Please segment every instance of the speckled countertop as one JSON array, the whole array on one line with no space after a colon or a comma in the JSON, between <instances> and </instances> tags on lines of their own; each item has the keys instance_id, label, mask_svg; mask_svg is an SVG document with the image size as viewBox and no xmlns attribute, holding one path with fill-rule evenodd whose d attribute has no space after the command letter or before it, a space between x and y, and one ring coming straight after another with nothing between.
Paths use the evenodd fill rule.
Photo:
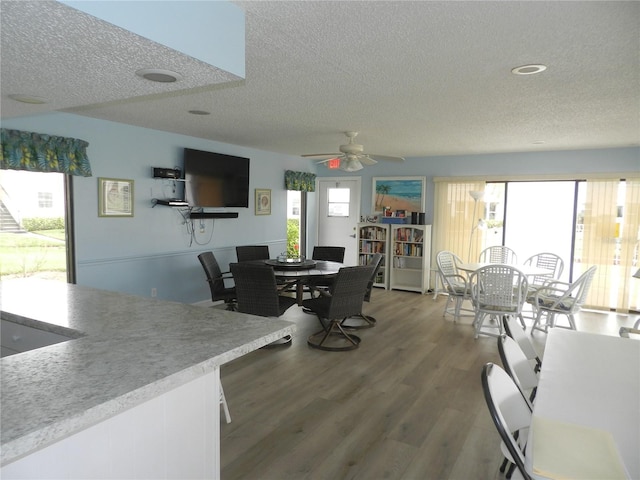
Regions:
<instances>
[{"instance_id":1,"label":"speckled countertop","mask_svg":"<svg viewBox=\"0 0 640 480\"><path fill-rule=\"evenodd\" d=\"M13 280L0 283L0 315L2 319L61 334L74 339L68 341L0 359L1 465L7 464L38 449L188 382L219 366L295 331L295 325L289 322L203 307L139 297L62 283L31 280Z\"/></svg>"}]
</instances>

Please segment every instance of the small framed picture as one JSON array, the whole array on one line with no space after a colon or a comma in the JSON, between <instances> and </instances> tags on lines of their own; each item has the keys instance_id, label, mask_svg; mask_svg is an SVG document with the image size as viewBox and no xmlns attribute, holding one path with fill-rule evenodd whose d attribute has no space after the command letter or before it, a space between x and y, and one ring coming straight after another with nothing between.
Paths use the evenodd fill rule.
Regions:
<instances>
[{"instance_id":1,"label":"small framed picture","mask_svg":"<svg viewBox=\"0 0 640 480\"><path fill-rule=\"evenodd\" d=\"M103 217L133 217L134 213L133 209L134 181L125 179L105 178L98 178L98 216Z\"/></svg>"},{"instance_id":2,"label":"small framed picture","mask_svg":"<svg viewBox=\"0 0 640 480\"><path fill-rule=\"evenodd\" d=\"M255 189L255 215L271 215L271 189Z\"/></svg>"}]
</instances>

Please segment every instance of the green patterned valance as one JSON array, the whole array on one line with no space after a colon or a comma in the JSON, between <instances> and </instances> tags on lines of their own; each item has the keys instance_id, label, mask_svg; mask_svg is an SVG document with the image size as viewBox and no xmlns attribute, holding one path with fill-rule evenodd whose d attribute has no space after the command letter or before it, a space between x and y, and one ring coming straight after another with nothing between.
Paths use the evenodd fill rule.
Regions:
<instances>
[{"instance_id":1,"label":"green patterned valance","mask_svg":"<svg viewBox=\"0 0 640 480\"><path fill-rule=\"evenodd\" d=\"M285 188L289 190L311 192L315 192L315 185L316 175L312 173L301 172L286 170L285 173Z\"/></svg>"},{"instance_id":2,"label":"green patterned valance","mask_svg":"<svg viewBox=\"0 0 640 480\"><path fill-rule=\"evenodd\" d=\"M86 151L89 144L85 141L79 139L60 137L44 134L16 130L0 129L1 148L0 153L0 169L24 170L38 172L55 172L88 177L91 176L91 169Z\"/></svg>"}]
</instances>

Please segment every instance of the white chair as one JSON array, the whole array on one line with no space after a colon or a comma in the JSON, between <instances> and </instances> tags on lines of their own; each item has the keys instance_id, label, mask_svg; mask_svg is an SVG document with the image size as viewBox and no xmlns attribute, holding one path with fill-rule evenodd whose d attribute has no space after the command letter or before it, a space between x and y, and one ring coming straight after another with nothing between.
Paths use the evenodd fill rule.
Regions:
<instances>
[{"instance_id":1,"label":"white chair","mask_svg":"<svg viewBox=\"0 0 640 480\"><path fill-rule=\"evenodd\" d=\"M522 317L522 309L526 296L528 285L525 275L514 266L497 264L483 267L475 271L470 275L469 282L471 286L471 298L475 311L473 324L475 328L475 339L481 334L499 336L503 334L502 317L509 316L519 319L524 328L524 321ZM490 317L491 324L485 327L496 330L496 332L484 330L484 320L486 316Z\"/></svg>"},{"instance_id":2,"label":"white chair","mask_svg":"<svg viewBox=\"0 0 640 480\"><path fill-rule=\"evenodd\" d=\"M220 396L220 405L222 406L225 416L226 424L231 423L231 418L223 388L221 381L219 382Z\"/></svg>"},{"instance_id":3,"label":"white chair","mask_svg":"<svg viewBox=\"0 0 640 480\"><path fill-rule=\"evenodd\" d=\"M516 341L507 335L498 338L498 350L504 368L513 379L523 393L532 404L534 400L538 384L538 377L526 356Z\"/></svg>"},{"instance_id":4,"label":"white chair","mask_svg":"<svg viewBox=\"0 0 640 480\"><path fill-rule=\"evenodd\" d=\"M538 372L540 370L542 363L540 356L536 350L529 336L527 336L524 329L511 317L503 317L503 326L506 334L517 342L523 352L534 368L534 372Z\"/></svg>"},{"instance_id":5,"label":"white chair","mask_svg":"<svg viewBox=\"0 0 640 480\"><path fill-rule=\"evenodd\" d=\"M488 363L483 368L481 375L483 392L491 417L502 440L501 446L502 452L507 460L514 464L517 469L512 478L517 479L531 480L530 476L525 469L525 457L524 452L532 416L531 407L511 377L498 365Z\"/></svg>"},{"instance_id":6,"label":"white chair","mask_svg":"<svg viewBox=\"0 0 640 480\"><path fill-rule=\"evenodd\" d=\"M493 246L486 248L479 254L479 263L506 264L517 264L517 255L511 248L504 246Z\"/></svg>"},{"instance_id":7,"label":"white chair","mask_svg":"<svg viewBox=\"0 0 640 480\"><path fill-rule=\"evenodd\" d=\"M597 267L593 266L587 270L576 280L572 283L551 280L544 283L537 291L531 300L533 302L536 313L535 319L531 331L535 330L539 330L547 333L549 327L569 328L576 331L575 318L575 314L580 311L584 304ZM565 315L569 323L569 327L562 327L556 324L556 316L560 314ZM542 316L546 316L546 323L542 326L541 322Z\"/></svg>"},{"instance_id":8,"label":"white chair","mask_svg":"<svg viewBox=\"0 0 640 480\"><path fill-rule=\"evenodd\" d=\"M564 268L564 263L561 257L556 254L548 252L543 252L531 256L525 260L523 265L544 269L549 272L545 275L536 275L528 277L529 286L527 300L532 307L533 313L533 318L535 318L535 305L530 301L537 290L548 280L559 280Z\"/></svg>"},{"instance_id":9,"label":"white chair","mask_svg":"<svg viewBox=\"0 0 640 480\"><path fill-rule=\"evenodd\" d=\"M633 327L621 327L619 331L620 337L627 338L635 338L640 339L640 318L634 323Z\"/></svg>"},{"instance_id":10,"label":"white chair","mask_svg":"<svg viewBox=\"0 0 640 480\"><path fill-rule=\"evenodd\" d=\"M436 261L438 269L438 273L448 297L444 308L443 317L447 314L453 315L454 321L460 318L460 311L473 312L469 309L463 309L462 305L465 300L470 300L470 292L469 285L465 276L460 273L458 269L458 264L462 263L461 259L450 251L439 251L436 257Z\"/></svg>"}]
</instances>

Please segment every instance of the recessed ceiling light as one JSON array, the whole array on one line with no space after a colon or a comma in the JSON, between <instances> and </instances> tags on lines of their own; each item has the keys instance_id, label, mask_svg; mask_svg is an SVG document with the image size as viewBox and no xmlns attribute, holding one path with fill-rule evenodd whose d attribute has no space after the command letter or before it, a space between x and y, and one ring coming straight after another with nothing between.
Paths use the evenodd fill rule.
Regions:
<instances>
[{"instance_id":1,"label":"recessed ceiling light","mask_svg":"<svg viewBox=\"0 0 640 480\"><path fill-rule=\"evenodd\" d=\"M35 96L22 94L11 94L7 96L14 100L22 103L33 104L43 104L48 103L48 100L42 97Z\"/></svg>"},{"instance_id":2,"label":"recessed ceiling light","mask_svg":"<svg viewBox=\"0 0 640 480\"><path fill-rule=\"evenodd\" d=\"M201 110L189 110L188 113L195 115L210 115L210 112Z\"/></svg>"},{"instance_id":3,"label":"recessed ceiling light","mask_svg":"<svg viewBox=\"0 0 640 480\"><path fill-rule=\"evenodd\" d=\"M164 83L170 83L178 81L182 79L181 75L177 73L168 70L158 69L141 69L135 72L138 76L150 81Z\"/></svg>"},{"instance_id":4,"label":"recessed ceiling light","mask_svg":"<svg viewBox=\"0 0 640 480\"><path fill-rule=\"evenodd\" d=\"M537 141L533 141L532 144L537 145L541 145L545 144L545 141L541 140L535 140Z\"/></svg>"},{"instance_id":5,"label":"recessed ceiling light","mask_svg":"<svg viewBox=\"0 0 640 480\"><path fill-rule=\"evenodd\" d=\"M516 75L530 75L540 73L546 70L547 66L542 64L530 64L521 66L512 69L511 72Z\"/></svg>"}]
</instances>

